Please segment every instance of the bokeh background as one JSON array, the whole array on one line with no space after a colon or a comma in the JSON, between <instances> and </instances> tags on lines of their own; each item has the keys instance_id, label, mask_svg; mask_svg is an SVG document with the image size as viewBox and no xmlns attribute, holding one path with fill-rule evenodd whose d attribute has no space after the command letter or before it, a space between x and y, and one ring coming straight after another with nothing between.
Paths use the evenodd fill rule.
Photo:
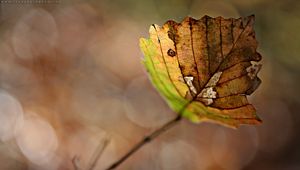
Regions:
<instances>
[{"instance_id":1,"label":"bokeh background","mask_svg":"<svg viewBox=\"0 0 300 170\"><path fill-rule=\"evenodd\" d=\"M117 169L124 170L294 170L300 169L300 79L299 75L300 71L300 1L292 0L253 0L249 1L239 0L117 0L62 0L54 3L45 1L38 3L6 3L1 1L0 10L0 170L55 170L74 169L72 161L82 169L88 168L96 152L103 147L106 140L109 142L96 165L95 169L102 170L122 155L144 136L176 116L152 86L141 63L142 54L139 49L138 42L140 37L148 37L148 27L154 23L161 25L167 20L173 19L179 22L187 15L200 19L203 15L233 17L256 15L256 36L259 42L259 51L263 57L263 67L259 75L262 80L261 87L249 98L263 120L263 124L256 126L243 126L236 130L209 123L194 124L184 120L175 127L144 147L125 162Z\"/></svg>"}]
</instances>

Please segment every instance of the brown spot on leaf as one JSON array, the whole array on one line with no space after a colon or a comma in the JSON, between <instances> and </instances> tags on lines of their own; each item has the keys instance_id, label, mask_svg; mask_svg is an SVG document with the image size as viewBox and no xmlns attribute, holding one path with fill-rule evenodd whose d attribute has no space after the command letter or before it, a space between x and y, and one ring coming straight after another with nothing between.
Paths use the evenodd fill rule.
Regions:
<instances>
[{"instance_id":1,"label":"brown spot on leaf","mask_svg":"<svg viewBox=\"0 0 300 170\"><path fill-rule=\"evenodd\" d=\"M176 54L177 53L173 50L171 49L170 48L167 52L168 55L172 57L174 57Z\"/></svg>"}]
</instances>

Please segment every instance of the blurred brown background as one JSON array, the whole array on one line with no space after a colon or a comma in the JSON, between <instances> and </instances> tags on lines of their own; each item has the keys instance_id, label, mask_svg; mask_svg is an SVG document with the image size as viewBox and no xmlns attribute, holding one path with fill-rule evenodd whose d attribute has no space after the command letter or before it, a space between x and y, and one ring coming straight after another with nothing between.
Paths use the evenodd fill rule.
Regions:
<instances>
[{"instance_id":1,"label":"blurred brown background","mask_svg":"<svg viewBox=\"0 0 300 170\"><path fill-rule=\"evenodd\" d=\"M110 141L96 166L100 170L106 167L122 155L141 138L175 116L152 86L140 61L142 57L138 44L139 37L148 37L148 27L154 23L161 25L170 18L180 22L187 14L197 19L206 14L212 16L236 17L256 14L255 30L259 45L258 51L263 55L263 67L259 75L263 82L259 88L250 98L264 122L258 126L243 126L237 130L230 129L209 123L193 124L185 120L175 127L139 151L118 168L122 170L240 170L300 170L300 117L299 113L300 105L300 59L299 55L300 51L300 1L292 0L279 1L273 0L254 0L250 1L236 0L150 0L146 1L142 0L61 0L57 3L44 1L40 3L0 3L0 170L48 170L73 169L72 158L83 169L88 167L95 151L102 147L105 139Z\"/></svg>"}]
</instances>

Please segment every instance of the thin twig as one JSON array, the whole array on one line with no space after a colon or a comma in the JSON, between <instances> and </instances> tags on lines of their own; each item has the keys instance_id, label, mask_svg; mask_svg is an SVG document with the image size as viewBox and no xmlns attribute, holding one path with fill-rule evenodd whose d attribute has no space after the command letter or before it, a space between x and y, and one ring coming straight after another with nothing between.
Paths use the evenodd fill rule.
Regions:
<instances>
[{"instance_id":1,"label":"thin twig","mask_svg":"<svg viewBox=\"0 0 300 170\"><path fill-rule=\"evenodd\" d=\"M133 154L138 150L144 145L150 142L161 134L166 131L172 127L178 122L180 121L182 117L180 113L176 118L171 120L161 127L153 132L149 135L145 137L130 150L122 157L117 161L114 163L108 168L105 170L112 170L119 166L122 163Z\"/></svg>"},{"instance_id":2,"label":"thin twig","mask_svg":"<svg viewBox=\"0 0 300 170\"><path fill-rule=\"evenodd\" d=\"M79 161L78 157L75 155L72 160L72 165L73 163L74 170L80 170Z\"/></svg>"},{"instance_id":3,"label":"thin twig","mask_svg":"<svg viewBox=\"0 0 300 170\"><path fill-rule=\"evenodd\" d=\"M95 167L103 152L109 143L111 141L108 139L104 139L104 141L100 143L96 151L95 152L94 160L93 158L89 164L88 169L89 170L93 170Z\"/></svg>"}]
</instances>

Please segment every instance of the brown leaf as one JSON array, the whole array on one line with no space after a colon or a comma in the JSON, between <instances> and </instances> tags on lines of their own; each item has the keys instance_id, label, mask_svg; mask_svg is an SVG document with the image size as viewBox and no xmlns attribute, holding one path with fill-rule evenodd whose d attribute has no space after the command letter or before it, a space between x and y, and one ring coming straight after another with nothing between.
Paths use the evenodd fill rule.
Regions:
<instances>
[{"instance_id":1,"label":"brown leaf","mask_svg":"<svg viewBox=\"0 0 300 170\"><path fill-rule=\"evenodd\" d=\"M187 16L180 24L173 21L168 21L161 27L153 24L150 28L150 39L141 39L141 47L145 55L145 65L151 77L154 84L161 93L173 109L194 122L198 122L202 120L212 120L232 126L237 126L244 123L249 124L255 124L261 122L257 116L254 108L248 101L246 96L254 92L261 82L257 75L262 65L250 63L256 62L261 60L261 55L256 51L257 47L257 43L253 27L254 19L254 15L245 18L233 19L225 19L221 17L213 18L205 16L198 20Z\"/></svg>"}]
</instances>

